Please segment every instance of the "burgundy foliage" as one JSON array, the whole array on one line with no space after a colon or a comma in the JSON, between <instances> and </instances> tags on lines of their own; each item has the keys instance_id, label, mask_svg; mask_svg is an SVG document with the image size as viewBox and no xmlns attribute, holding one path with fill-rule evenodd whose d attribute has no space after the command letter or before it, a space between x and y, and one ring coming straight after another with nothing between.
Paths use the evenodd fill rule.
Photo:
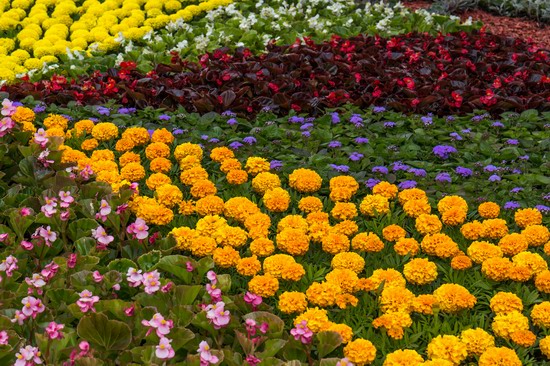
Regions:
<instances>
[{"instance_id":1,"label":"burgundy foliage","mask_svg":"<svg viewBox=\"0 0 550 366\"><path fill-rule=\"evenodd\" d=\"M182 60L175 54L170 65L158 65L155 70L147 74L138 73L133 62L123 63L119 69L112 69L105 73L97 72L74 81L67 81L64 77L54 76L51 80L34 83L26 82L3 88L15 100L31 95L48 103L63 105L70 101L89 104L101 104L112 98L125 105L139 107L152 106L173 109L181 105L189 112L222 112L228 110L250 116L267 107L282 115L292 110L303 113L316 114L326 108L336 107L349 102L363 108L371 105L384 106L400 111L422 113L432 112L440 115L468 113L476 109L484 109L494 114L506 111L520 111L528 109L550 110L550 53L522 40L489 34L482 31L469 34L463 32L435 37L424 34L410 34L387 39L362 35L347 39L333 37L331 41L316 44L308 39L288 46L267 45L267 53L255 56L246 49L239 49L231 54L225 48L203 55L198 63Z\"/></svg>"}]
</instances>

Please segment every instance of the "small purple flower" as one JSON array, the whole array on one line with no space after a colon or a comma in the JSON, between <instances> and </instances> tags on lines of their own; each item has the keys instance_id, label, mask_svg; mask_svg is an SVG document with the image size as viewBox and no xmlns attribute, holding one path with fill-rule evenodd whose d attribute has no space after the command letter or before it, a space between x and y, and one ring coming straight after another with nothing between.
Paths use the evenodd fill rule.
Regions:
<instances>
[{"instance_id":1,"label":"small purple flower","mask_svg":"<svg viewBox=\"0 0 550 366\"><path fill-rule=\"evenodd\" d=\"M182 129L176 129L172 131L173 135L180 135L184 133L184 130Z\"/></svg>"},{"instance_id":2,"label":"small purple flower","mask_svg":"<svg viewBox=\"0 0 550 366\"><path fill-rule=\"evenodd\" d=\"M116 112L119 114L131 114L136 112L136 108L121 108Z\"/></svg>"},{"instance_id":3,"label":"small purple flower","mask_svg":"<svg viewBox=\"0 0 550 366\"><path fill-rule=\"evenodd\" d=\"M222 114L222 116L235 117L236 115L235 113L229 110L225 111Z\"/></svg>"},{"instance_id":4,"label":"small purple flower","mask_svg":"<svg viewBox=\"0 0 550 366\"><path fill-rule=\"evenodd\" d=\"M365 184L369 189L373 189L373 187L380 183L380 180L372 178L369 178L365 183Z\"/></svg>"},{"instance_id":5,"label":"small purple flower","mask_svg":"<svg viewBox=\"0 0 550 366\"><path fill-rule=\"evenodd\" d=\"M516 187L512 189L511 188L510 193L515 194L516 194L524 190L524 188L522 187Z\"/></svg>"},{"instance_id":6,"label":"small purple flower","mask_svg":"<svg viewBox=\"0 0 550 366\"><path fill-rule=\"evenodd\" d=\"M503 128L505 127L504 124L499 121L494 121L496 122L493 122L491 126L494 127L499 128Z\"/></svg>"},{"instance_id":7,"label":"small purple flower","mask_svg":"<svg viewBox=\"0 0 550 366\"><path fill-rule=\"evenodd\" d=\"M463 177L468 177L472 176L473 173L471 169L460 166L458 166L455 170L456 174L457 174Z\"/></svg>"},{"instance_id":8,"label":"small purple flower","mask_svg":"<svg viewBox=\"0 0 550 366\"><path fill-rule=\"evenodd\" d=\"M491 182L496 182L501 181L501 177L495 174L492 175L487 179Z\"/></svg>"},{"instance_id":9,"label":"small purple flower","mask_svg":"<svg viewBox=\"0 0 550 366\"><path fill-rule=\"evenodd\" d=\"M236 150L243 146L243 144L237 141L230 143L229 146L231 149Z\"/></svg>"},{"instance_id":10,"label":"small purple flower","mask_svg":"<svg viewBox=\"0 0 550 366\"><path fill-rule=\"evenodd\" d=\"M210 143L211 143L215 144L220 142L220 140L216 138L212 138L207 141Z\"/></svg>"},{"instance_id":11,"label":"small purple flower","mask_svg":"<svg viewBox=\"0 0 550 366\"><path fill-rule=\"evenodd\" d=\"M209 136L207 135L201 135L201 139L206 141L207 140L209 139Z\"/></svg>"},{"instance_id":12,"label":"small purple flower","mask_svg":"<svg viewBox=\"0 0 550 366\"><path fill-rule=\"evenodd\" d=\"M36 113L41 113L45 111L46 109L46 105L44 104L39 104L32 110Z\"/></svg>"},{"instance_id":13,"label":"small purple flower","mask_svg":"<svg viewBox=\"0 0 550 366\"><path fill-rule=\"evenodd\" d=\"M110 114L110 109L105 107L99 106L98 106L96 110L100 115L104 115L109 116Z\"/></svg>"},{"instance_id":14,"label":"small purple flower","mask_svg":"<svg viewBox=\"0 0 550 366\"><path fill-rule=\"evenodd\" d=\"M364 156L364 155L358 152L354 152L350 154L349 159L349 160L354 161L360 161Z\"/></svg>"},{"instance_id":15,"label":"small purple flower","mask_svg":"<svg viewBox=\"0 0 550 366\"><path fill-rule=\"evenodd\" d=\"M425 126L429 126L433 124L433 118L430 116L425 116L421 117L421 120Z\"/></svg>"},{"instance_id":16,"label":"small purple flower","mask_svg":"<svg viewBox=\"0 0 550 366\"><path fill-rule=\"evenodd\" d=\"M477 115L473 117L472 116L471 121L475 122L479 122L482 121L485 117L485 115Z\"/></svg>"},{"instance_id":17,"label":"small purple flower","mask_svg":"<svg viewBox=\"0 0 550 366\"><path fill-rule=\"evenodd\" d=\"M460 141L463 140L462 135L461 137L458 133L454 132L452 133L450 133L450 137L454 140Z\"/></svg>"},{"instance_id":18,"label":"small purple flower","mask_svg":"<svg viewBox=\"0 0 550 366\"><path fill-rule=\"evenodd\" d=\"M341 123L339 122L341 121L338 113L339 112L334 112L332 113L331 114L331 120L333 124Z\"/></svg>"},{"instance_id":19,"label":"small purple flower","mask_svg":"<svg viewBox=\"0 0 550 366\"><path fill-rule=\"evenodd\" d=\"M530 155L522 155L524 156L519 156L519 159L523 161L528 161L530 157L528 156Z\"/></svg>"},{"instance_id":20,"label":"small purple flower","mask_svg":"<svg viewBox=\"0 0 550 366\"><path fill-rule=\"evenodd\" d=\"M354 139L355 143L360 144L365 144L369 143L369 139L365 137L358 137Z\"/></svg>"},{"instance_id":21,"label":"small purple flower","mask_svg":"<svg viewBox=\"0 0 550 366\"><path fill-rule=\"evenodd\" d=\"M506 210L515 210L521 207L519 203L515 201L509 201L505 203L503 207Z\"/></svg>"},{"instance_id":22,"label":"small purple flower","mask_svg":"<svg viewBox=\"0 0 550 366\"><path fill-rule=\"evenodd\" d=\"M311 137L311 133L308 131L304 131L301 133L304 138L308 138Z\"/></svg>"},{"instance_id":23,"label":"small purple flower","mask_svg":"<svg viewBox=\"0 0 550 366\"><path fill-rule=\"evenodd\" d=\"M283 167L283 165L282 161L276 160L272 160L270 163L270 169L273 170L278 170Z\"/></svg>"},{"instance_id":24,"label":"small purple flower","mask_svg":"<svg viewBox=\"0 0 550 366\"><path fill-rule=\"evenodd\" d=\"M550 207L545 205L537 205L534 207L542 213L542 214L546 214L550 213Z\"/></svg>"},{"instance_id":25,"label":"small purple flower","mask_svg":"<svg viewBox=\"0 0 550 366\"><path fill-rule=\"evenodd\" d=\"M342 145L342 143L338 141L335 140L330 142L329 141L328 146L330 148L340 148Z\"/></svg>"},{"instance_id":26,"label":"small purple flower","mask_svg":"<svg viewBox=\"0 0 550 366\"><path fill-rule=\"evenodd\" d=\"M442 159L447 159L450 155L459 152L453 146L447 145L437 145L432 150L435 155Z\"/></svg>"},{"instance_id":27,"label":"small purple flower","mask_svg":"<svg viewBox=\"0 0 550 366\"><path fill-rule=\"evenodd\" d=\"M378 173L383 174L385 175L389 173L389 169L383 166L376 166L372 168L372 173Z\"/></svg>"},{"instance_id":28,"label":"small purple flower","mask_svg":"<svg viewBox=\"0 0 550 366\"><path fill-rule=\"evenodd\" d=\"M392 171L407 171L411 168L409 166L405 164L400 161L397 161L392 164Z\"/></svg>"},{"instance_id":29,"label":"small purple flower","mask_svg":"<svg viewBox=\"0 0 550 366\"><path fill-rule=\"evenodd\" d=\"M471 130L470 129L464 129L461 131L463 134L467 134L471 133Z\"/></svg>"},{"instance_id":30,"label":"small purple flower","mask_svg":"<svg viewBox=\"0 0 550 366\"><path fill-rule=\"evenodd\" d=\"M303 130L308 130L314 127L314 124L312 123L306 123L301 126L300 125L300 130L305 131Z\"/></svg>"},{"instance_id":31,"label":"small purple flower","mask_svg":"<svg viewBox=\"0 0 550 366\"><path fill-rule=\"evenodd\" d=\"M447 116L446 118L447 122L452 122L456 120L457 119L453 116Z\"/></svg>"},{"instance_id":32,"label":"small purple flower","mask_svg":"<svg viewBox=\"0 0 550 366\"><path fill-rule=\"evenodd\" d=\"M410 168L408 171L408 172L413 174L418 177L425 177L427 174L425 170L424 169L414 168Z\"/></svg>"},{"instance_id":33,"label":"small purple flower","mask_svg":"<svg viewBox=\"0 0 550 366\"><path fill-rule=\"evenodd\" d=\"M227 120L227 124L231 126L237 125L238 123L238 122L235 118L231 118Z\"/></svg>"},{"instance_id":34,"label":"small purple flower","mask_svg":"<svg viewBox=\"0 0 550 366\"><path fill-rule=\"evenodd\" d=\"M486 172L496 172L500 170L501 169L493 165L488 165L483 168L483 170Z\"/></svg>"},{"instance_id":35,"label":"small purple flower","mask_svg":"<svg viewBox=\"0 0 550 366\"><path fill-rule=\"evenodd\" d=\"M397 186L402 190L407 189L414 188L417 186L417 182L413 180L407 180L402 182Z\"/></svg>"},{"instance_id":36,"label":"small purple flower","mask_svg":"<svg viewBox=\"0 0 550 366\"><path fill-rule=\"evenodd\" d=\"M65 114L62 114L62 117L66 118L68 121L72 121L73 119L74 118L70 116Z\"/></svg>"},{"instance_id":37,"label":"small purple flower","mask_svg":"<svg viewBox=\"0 0 550 366\"><path fill-rule=\"evenodd\" d=\"M445 172L442 172L437 175L435 179L438 182L446 182L451 183L452 181L450 174Z\"/></svg>"},{"instance_id":38,"label":"small purple flower","mask_svg":"<svg viewBox=\"0 0 550 366\"><path fill-rule=\"evenodd\" d=\"M550 201L550 193L547 194L543 196L543 200L548 201Z\"/></svg>"},{"instance_id":39,"label":"small purple flower","mask_svg":"<svg viewBox=\"0 0 550 366\"><path fill-rule=\"evenodd\" d=\"M289 122L292 123L300 123L300 124L304 123L305 119L302 117L297 116L293 116L289 118Z\"/></svg>"},{"instance_id":40,"label":"small purple flower","mask_svg":"<svg viewBox=\"0 0 550 366\"><path fill-rule=\"evenodd\" d=\"M390 122L385 122L384 124L384 128L393 128L397 125L396 124L395 122L388 121Z\"/></svg>"},{"instance_id":41,"label":"small purple flower","mask_svg":"<svg viewBox=\"0 0 550 366\"><path fill-rule=\"evenodd\" d=\"M345 165L340 165L330 164L331 169L332 169L339 172L344 173L348 173L350 169L349 166Z\"/></svg>"},{"instance_id":42,"label":"small purple flower","mask_svg":"<svg viewBox=\"0 0 550 366\"><path fill-rule=\"evenodd\" d=\"M91 117L88 119L95 123L97 123L99 120L100 119L93 117Z\"/></svg>"},{"instance_id":43,"label":"small purple flower","mask_svg":"<svg viewBox=\"0 0 550 366\"><path fill-rule=\"evenodd\" d=\"M362 115L357 114L353 114L350 118L350 122L356 126L357 127L363 127L363 120L361 116Z\"/></svg>"},{"instance_id":44,"label":"small purple flower","mask_svg":"<svg viewBox=\"0 0 550 366\"><path fill-rule=\"evenodd\" d=\"M158 118L160 119L158 120L167 121L171 119L171 116L164 114L160 115Z\"/></svg>"},{"instance_id":45,"label":"small purple flower","mask_svg":"<svg viewBox=\"0 0 550 366\"><path fill-rule=\"evenodd\" d=\"M386 111L386 108L381 106L374 106L373 108L373 112L376 113L381 113Z\"/></svg>"},{"instance_id":46,"label":"small purple flower","mask_svg":"<svg viewBox=\"0 0 550 366\"><path fill-rule=\"evenodd\" d=\"M509 139L505 142L509 145L518 145L519 143L520 142L516 139Z\"/></svg>"},{"instance_id":47,"label":"small purple flower","mask_svg":"<svg viewBox=\"0 0 550 366\"><path fill-rule=\"evenodd\" d=\"M512 170L512 174L522 174L522 173L521 169L516 168Z\"/></svg>"},{"instance_id":48,"label":"small purple flower","mask_svg":"<svg viewBox=\"0 0 550 366\"><path fill-rule=\"evenodd\" d=\"M256 138L255 138L251 136L248 136L243 139L243 142L249 145L252 145L256 143L257 142Z\"/></svg>"},{"instance_id":49,"label":"small purple flower","mask_svg":"<svg viewBox=\"0 0 550 366\"><path fill-rule=\"evenodd\" d=\"M151 138L154 132L154 130L152 129L148 129L148 133Z\"/></svg>"}]
</instances>

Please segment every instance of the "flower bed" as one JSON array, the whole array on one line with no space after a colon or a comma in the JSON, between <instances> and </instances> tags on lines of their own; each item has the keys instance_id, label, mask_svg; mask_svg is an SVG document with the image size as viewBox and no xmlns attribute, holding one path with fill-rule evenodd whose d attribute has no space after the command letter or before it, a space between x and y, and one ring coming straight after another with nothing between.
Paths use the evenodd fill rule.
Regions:
<instances>
[{"instance_id":1,"label":"flower bed","mask_svg":"<svg viewBox=\"0 0 550 366\"><path fill-rule=\"evenodd\" d=\"M181 105L188 111L203 113L215 111L220 113L228 109L240 114L251 116L266 108L283 115L292 110L315 115L326 109L350 103L363 108L372 105L383 105L399 111L445 114L468 113L476 109L484 109L494 114L531 109L550 110L550 61L547 53L521 40L501 37L479 32L463 33L434 37L423 34L411 34L386 39L378 37L359 36L348 39L334 37L331 41L318 44L308 40L287 46L269 45L267 54L255 56L244 48L230 54L225 48L202 56L199 64L181 60L175 55L172 65L159 65L156 70L145 75L136 71L134 63L124 63L122 67L69 82L63 77L55 77L50 81L3 86L12 98L22 98L29 95L46 102L63 105L70 101L97 104L113 99L126 105L176 108Z\"/></svg>"}]
</instances>

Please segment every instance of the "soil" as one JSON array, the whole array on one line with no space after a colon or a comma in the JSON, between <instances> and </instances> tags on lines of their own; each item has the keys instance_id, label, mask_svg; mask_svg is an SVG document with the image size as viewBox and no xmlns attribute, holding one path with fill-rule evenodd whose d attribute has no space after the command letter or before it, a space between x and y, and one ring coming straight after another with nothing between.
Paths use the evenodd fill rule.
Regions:
<instances>
[{"instance_id":1,"label":"soil","mask_svg":"<svg viewBox=\"0 0 550 366\"><path fill-rule=\"evenodd\" d=\"M550 50L550 25L539 24L538 22L530 19L503 16L492 14L482 10L477 9L467 11L459 15L463 21L467 20L470 16L475 21L480 19L487 27L487 31L497 34L507 36L522 38L527 40L531 39L540 47ZM429 1L417 0L413 1L404 1L403 4L412 9L427 8L432 4Z\"/></svg>"}]
</instances>

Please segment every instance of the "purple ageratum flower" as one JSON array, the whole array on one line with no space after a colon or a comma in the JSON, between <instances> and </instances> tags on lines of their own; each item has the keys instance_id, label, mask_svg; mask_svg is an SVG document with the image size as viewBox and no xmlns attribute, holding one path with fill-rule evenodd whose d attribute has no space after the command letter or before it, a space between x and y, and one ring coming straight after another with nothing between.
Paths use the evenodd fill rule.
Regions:
<instances>
[{"instance_id":1,"label":"purple ageratum flower","mask_svg":"<svg viewBox=\"0 0 550 366\"><path fill-rule=\"evenodd\" d=\"M509 201L505 203L503 207L506 210L515 210L521 207L519 203L515 201Z\"/></svg>"},{"instance_id":2,"label":"purple ageratum flower","mask_svg":"<svg viewBox=\"0 0 550 366\"><path fill-rule=\"evenodd\" d=\"M452 133L450 133L450 137L454 140L459 141L463 140L462 135L461 137L458 133L454 132Z\"/></svg>"},{"instance_id":3,"label":"purple ageratum flower","mask_svg":"<svg viewBox=\"0 0 550 366\"><path fill-rule=\"evenodd\" d=\"M330 148L340 148L342 145L342 143L338 141L335 140L330 142L329 141L328 146Z\"/></svg>"},{"instance_id":4,"label":"purple ageratum flower","mask_svg":"<svg viewBox=\"0 0 550 366\"><path fill-rule=\"evenodd\" d=\"M425 126L429 126L433 124L433 118L430 116L425 116L421 117L421 120Z\"/></svg>"},{"instance_id":5,"label":"purple ageratum flower","mask_svg":"<svg viewBox=\"0 0 550 366\"><path fill-rule=\"evenodd\" d=\"M450 174L445 172L442 172L437 175L435 179L438 182L446 182L451 183L452 181Z\"/></svg>"},{"instance_id":6,"label":"purple ageratum flower","mask_svg":"<svg viewBox=\"0 0 550 366\"><path fill-rule=\"evenodd\" d=\"M488 165L483 168L483 170L486 172L496 172L500 170L500 168L493 165Z\"/></svg>"},{"instance_id":7,"label":"purple ageratum flower","mask_svg":"<svg viewBox=\"0 0 550 366\"><path fill-rule=\"evenodd\" d=\"M358 137L354 139L355 143L360 144L365 144L369 143L369 139L365 137Z\"/></svg>"},{"instance_id":8,"label":"purple ageratum flower","mask_svg":"<svg viewBox=\"0 0 550 366\"><path fill-rule=\"evenodd\" d=\"M392 164L392 171L407 171L411 168L409 166L405 164L400 161L397 161Z\"/></svg>"},{"instance_id":9,"label":"purple ageratum flower","mask_svg":"<svg viewBox=\"0 0 550 366\"><path fill-rule=\"evenodd\" d=\"M305 122L305 118L303 117L295 116L291 116L288 121L291 123L299 123L301 124Z\"/></svg>"},{"instance_id":10,"label":"purple ageratum flower","mask_svg":"<svg viewBox=\"0 0 550 366\"><path fill-rule=\"evenodd\" d=\"M110 109L105 107L99 106L96 108L97 112L101 115L104 115L109 116L110 114Z\"/></svg>"},{"instance_id":11,"label":"purple ageratum flower","mask_svg":"<svg viewBox=\"0 0 550 366\"><path fill-rule=\"evenodd\" d=\"M440 158L445 159L447 159L450 155L459 152L453 146L447 145L437 145L432 150L434 154Z\"/></svg>"},{"instance_id":12,"label":"purple ageratum flower","mask_svg":"<svg viewBox=\"0 0 550 366\"><path fill-rule=\"evenodd\" d=\"M456 120L457 119L453 116L447 116L446 118L447 122L452 122Z\"/></svg>"},{"instance_id":13,"label":"purple ageratum flower","mask_svg":"<svg viewBox=\"0 0 550 366\"><path fill-rule=\"evenodd\" d=\"M522 187L516 187L512 189L511 188L510 193L515 194L516 194L524 190L524 188Z\"/></svg>"},{"instance_id":14,"label":"purple ageratum flower","mask_svg":"<svg viewBox=\"0 0 550 366\"><path fill-rule=\"evenodd\" d=\"M530 159L529 155L522 155L524 156L519 156L519 159L523 161L528 161Z\"/></svg>"},{"instance_id":15,"label":"purple ageratum flower","mask_svg":"<svg viewBox=\"0 0 550 366\"><path fill-rule=\"evenodd\" d=\"M311 133L308 131L304 131L301 133L304 138L308 138L311 137Z\"/></svg>"},{"instance_id":16,"label":"purple ageratum flower","mask_svg":"<svg viewBox=\"0 0 550 366\"><path fill-rule=\"evenodd\" d=\"M360 161L364 156L364 155L358 152L354 152L350 154L349 159L349 160L354 161Z\"/></svg>"},{"instance_id":17,"label":"purple ageratum flower","mask_svg":"<svg viewBox=\"0 0 550 366\"><path fill-rule=\"evenodd\" d=\"M491 182L496 182L501 181L501 177L495 174L492 175L487 179Z\"/></svg>"},{"instance_id":18,"label":"purple ageratum flower","mask_svg":"<svg viewBox=\"0 0 550 366\"><path fill-rule=\"evenodd\" d=\"M330 164L331 169L332 169L338 172L344 173L348 173L350 169L349 166L345 165L340 165Z\"/></svg>"},{"instance_id":19,"label":"purple ageratum flower","mask_svg":"<svg viewBox=\"0 0 550 366\"><path fill-rule=\"evenodd\" d=\"M542 213L542 214L546 214L550 213L550 207L545 205L537 205L534 207Z\"/></svg>"},{"instance_id":20,"label":"purple ageratum flower","mask_svg":"<svg viewBox=\"0 0 550 366\"><path fill-rule=\"evenodd\" d=\"M376 186L379 182L380 184L380 180L372 178L369 178L365 183L366 187L367 187L372 190L374 186Z\"/></svg>"},{"instance_id":21,"label":"purple ageratum flower","mask_svg":"<svg viewBox=\"0 0 550 366\"><path fill-rule=\"evenodd\" d=\"M45 111L46 109L46 105L44 104L38 104L38 105L34 107L33 111L36 113L41 113Z\"/></svg>"},{"instance_id":22,"label":"purple ageratum flower","mask_svg":"<svg viewBox=\"0 0 550 366\"><path fill-rule=\"evenodd\" d=\"M211 143L215 144L220 142L220 140L216 138L212 138L207 141L210 143Z\"/></svg>"},{"instance_id":23,"label":"purple ageratum flower","mask_svg":"<svg viewBox=\"0 0 550 366\"><path fill-rule=\"evenodd\" d=\"M393 128L397 125L396 124L395 122L387 121L389 122L385 122L384 125L385 128Z\"/></svg>"},{"instance_id":24,"label":"purple ageratum flower","mask_svg":"<svg viewBox=\"0 0 550 366\"><path fill-rule=\"evenodd\" d=\"M13 101L15 102L12 102L12 106L14 107L18 107L23 106L23 103L17 101Z\"/></svg>"},{"instance_id":25,"label":"purple ageratum flower","mask_svg":"<svg viewBox=\"0 0 550 366\"><path fill-rule=\"evenodd\" d=\"M248 136L243 139L243 142L249 145L252 145L256 143L257 142L256 138L255 138L251 136Z\"/></svg>"},{"instance_id":26,"label":"purple ageratum flower","mask_svg":"<svg viewBox=\"0 0 550 366\"><path fill-rule=\"evenodd\" d=\"M237 141L230 143L229 146L231 149L236 150L243 146L243 144Z\"/></svg>"},{"instance_id":27,"label":"purple ageratum flower","mask_svg":"<svg viewBox=\"0 0 550 366\"><path fill-rule=\"evenodd\" d=\"M207 135L201 135L201 139L204 140L208 140L209 138L209 136Z\"/></svg>"},{"instance_id":28,"label":"purple ageratum flower","mask_svg":"<svg viewBox=\"0 0 550 366\"><path fill-rule=\"evenodd\" d=\"M382 113L386 111L386 108L381 106L374 106L373 108L373 112L376 113Z\"/></svg>"},{"instance_id":29,"label":"purple ageratum flower","mask_svg":"<svg viewBox=\"0 0 550 366\"><path fill-rule=\"evenodd\" d=\"M385 175L389 173L389 169L383 166L376 166L372 168L372 173L378 173L383 174Z\"/></svg>"},{"instance_id":30,"label":"purple ageratum flower","mask_svg":"<svg viewBox=\"0 0 550 366\"><path fill-rule=\"evenodd\" d=\"M511 145L518 145L519 143L520 142L516 139L508 139L506 142L506 144Z\"/></svg>"},{"instance_id":31,"label":"purple ageratum flower","mask_svg":"<svg viewBox=\"0 0 550 366\"><path fill-rule=\"evenodd\" d=\"M184 133L184 130L182 129L176 129L172 131L173 135L180 135Z\"/></svg>"},{"instance_id":32,"label":"purple ageratum flower","mask_svg":"<svg viewBox=\"0 0 550 366\"><path fill-rule=\"evenodd\" d=\"M276 160L272 160L270 163L270 169L273 170L278 170L283 167L283 165L282 161Z\"/></svg>"},{"instance_id":33,"label":"purple ageratum flower","mask_svg":"<svg viewBox=\"0 0 550 366\"><path fill-rule=\"evenodd\" d=\"M338 112L334 112L332 113L331 114L331 120L333 124L337 124L341 122Z\"/></svg>"},{"instance_id":34,"label":"purple ageratum flower","mask_svg":"<svg viewBox=\"0 0 550 366\"><path fill-rule=\"evenodd\" d=\"M455 170L456 174L457 174L463 177L468 177L472 176L473 172L471 169L460 166L458 166Z\"/></svg>"},{"instance_id":35,"label":"purple ageratum flower","mask_svg":"<svg viewBox=\"0 0 550 366\"><path fill-rule=\"evenodd\" d=\"M148 129L149 136L152 137L153 134L155 130L151 129Z\"/></svg>"},{"instance_id":36,"label":"purple ageratum flower","mask_svg":"<svg viewBox=\"0 0 550 366\"><path fill-rule=\"evenodd\" d=\"M415 168L411 168L407 171L410 173L414 174L416 176L421 177L425 177L427 174L425 170L423 169Z\"/></svg>"},{"instance_id":37,"label":"purple ageratum flower","mask_svg":"<svg viewBox=\"0 0 550 366\"><path fill-rule=\"evenodd\" d=\"M403 190L407 189L414 188L417 186L417 182L413 180L408 180L401 182L398 186L399 189Z\"/></svg>"},{"instance_id":38,"label":"purple ageratum flower","mask_svg":"<svg viewBox=\"0 0 550 366\"><path fill-rule=\"evenodd\" d=\"M543 196L543 200L548 201L550 201L550 193L547 194Z\"/></svg>"},{"instance_id":39,"label":"purple ageratum flower","mask_svg":"<svg viewBox=\"0 0 550 366\"><path fill-rule=\"evenodd\" d=\"M99 120L100 119L93 117L91 117L88 119L95 123L97 123Z\"/></svg>"},{"instance_id":40,"label":"purple ageratum flower","mask_svg":"<svg viewBox=\"0 0 550 366\"><path fill-rule=\"evenodd\" d=\"M70 116L65 114L63 114L61 115L69 121L72 121L73 119L74 118Z\"/></svg>"},{"instance_id":41,"label":"purple ageratum flower","mask_svg":"<svg viewBox=\"0 0 550 366\"><path fill-rule=\"evenodd\" d=\"M314 127L314 124L312 123L306 123L301 126L300 125L300 130L302 130L302 131L310 129Z\"/></svg>"},{"instance_id":42,"label":"purple ageratum flower","mask_svg":"<svg viewBox=\"0 0 550 366\"><path fill-rule=\"evenodd\" d=\"M235 113L229 110L225 111L222 114L222 116L235 117L236 115Z\"/></svg>"},{"instance_id":43,"label":"purple ageratum flower","mask_svg":"<svg viewBox=\"0 0 550 366\"><path fill-rule=\"evenodd\" d=\"M116 112L119 114L131 114L136 112L136 108L121 108Z\"/></svg>"},{"instance_id":44,"label":"purple ageratum flower","mask_svg":"<svg viewBox=\"0 0 550 366\"><path fill-rule=\"evenodd\" d=\"M494 127L499 128L503 128L505 127L503 123L499 121L494 121L496 122L493 122L491 126Z\"/></svg>"},{"instance_id":45,"label":"purple ageratum flower","mask_svg":"<svg viewBox=\"0 0 550 366\"><path fill-rule=\"evenodd\" d=\"M238 122L235 118L231 118L227 120L227 124L231 126L234 126L238 124Z\"/></svg>"},{"instance_id":46,"label":"purple ageratum flower","mask_svg":"<svg viewBox=\"0 0 550 366\"><path fill-rule=\"evenodd\" d=\"M522 173L521 169L516 168L512 170L512 174L522 174Z\"/></svg>"},{"instance_id":47,"label":"purple ageratum flower","mask_svg":"<svg viewBox=\"0 0 550 366\"><path fill-rule=\"evenodd\" d=\"M350 122L356 126L357 127L363 127L363 120L361 116L362 115L357 114L353 114L350 118Z\"/></svg>"},{"instance_id":48,"label":"purple ageratum flower","mask_svg":"<svg viewBox=\"0 0 550 366\"><path fill-rule=\"evenodd\" d=\"M167 121L171 119L171 116L164 114L160 115L159 118L158 116L159 120Z\"/></svg>"},{"instance_id":49,"label":"purple ageratum flower","mask_svg":"<svg viewBox=\"0 0 550 366\"><path fill-rule=\"evenodd\" d=\"M464 129L461 131L463 134L467 134L471 133L471 130L470 129Z\"/></svg>"}]
</instances>

